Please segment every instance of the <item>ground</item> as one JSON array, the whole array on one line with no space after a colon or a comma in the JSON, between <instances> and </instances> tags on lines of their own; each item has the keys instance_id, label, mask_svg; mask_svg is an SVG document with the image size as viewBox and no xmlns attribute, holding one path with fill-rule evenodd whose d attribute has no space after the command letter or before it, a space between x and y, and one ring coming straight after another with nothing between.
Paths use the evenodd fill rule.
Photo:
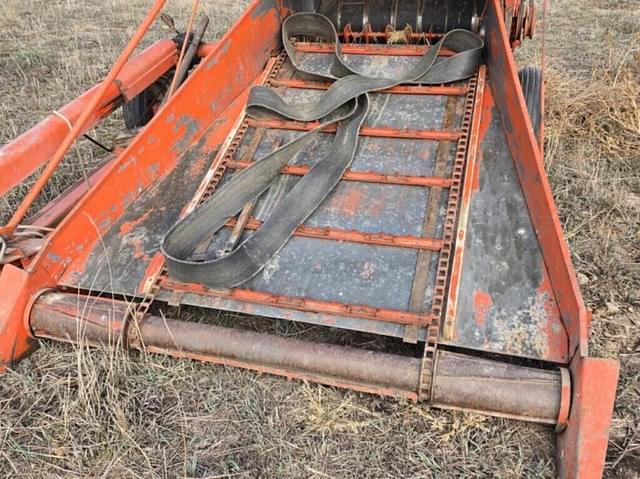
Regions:
<instances>
[{"instance_id":1,"label":"ground","mask_svg":"<svg viewBox=\"0 0 640 479\"><path fill-rule=\"evenodd\" d=\"M0 475L7 477L359 477L554 477L553 434L546 428L506 420L439 411L420 405L285 380L228 368L144 355L134 357L46 343L37 353L0 379ZM590 348L593 355L620 359L621 374L607 458L606 478L640 478L640 143L640 2L636 0L552 1L546 37L547 76L546 165L585 300L594 315ZM3 0L0 4L0 143L5 143L102 78L150 2L141 0L90 2L83 0ZM69 156L43 196L49 200L99 160L101 152L83 141ZM205 1L213 20L208 38L219 36L244 7L245 2ZM536 40L517 53L521 64L540 62L541 27ZM0 200L0 218L4 221L25 188L20 188ZM182 25L191 6L189 0L172 0L169 10ZM93 134L108 142L123 124L117 116ZM155 26L151 38L169 34Z\"/></svg>"}]
</instances>

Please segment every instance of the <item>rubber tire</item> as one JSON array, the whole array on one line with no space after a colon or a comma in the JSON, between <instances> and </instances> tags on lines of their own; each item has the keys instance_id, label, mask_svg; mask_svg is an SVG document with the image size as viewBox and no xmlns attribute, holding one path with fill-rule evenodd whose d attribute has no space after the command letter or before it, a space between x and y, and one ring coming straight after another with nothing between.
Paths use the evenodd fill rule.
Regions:
<instances>
[{"instance_id":1,"label":"rubber tire","mask_svg":"<svg viewBox=\"0 0 640 479\"><path fill-rule=\"evenodd\" d=\"M158 97L156 89L151 86L140 93L122 106L123 112L123 118L127 129L129 130L146 125L150 121L154 114L153 109L153 105L157 100Z\"/></svg>"},{"instance_id":2,"label":"rubber tire","mask_svg":"<svg viewBox=\"0 0 640 479\"><path fill-rule=\"evenodd\" d=\"M542 75L540 69L533 67L525 67L518 72L518 75L533 128L536 138L539 138L541 125L543 116L542 107Z\"/></svg>"}]
</instances>

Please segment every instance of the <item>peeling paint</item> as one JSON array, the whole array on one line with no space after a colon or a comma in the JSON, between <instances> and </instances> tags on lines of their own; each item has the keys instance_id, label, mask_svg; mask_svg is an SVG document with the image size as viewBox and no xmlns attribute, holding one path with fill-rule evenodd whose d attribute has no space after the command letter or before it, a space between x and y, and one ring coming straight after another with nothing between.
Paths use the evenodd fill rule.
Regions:
<instances>
[{"instance_id":1,"label":"peeling paint","mask_svg":"<svg viewBox=\"0 0 640 479\"><path fill-rule=\"evenodd\" d=\"M457 345L489 351L562 362L566 359L567 349L562 344L566 337L565 332L555 333L562 323L553 294L546 283L546 270L524 197L506 141L505 132L492 100L492 92L487 91L481 128L485 133L481 144L478 168L477 188L471 198L463 264L460 280L454 339Z\"/></svg>"},{"instance_id":2,"label":"peeling paint","mask_svg":"<svg viewBox=\"0 0 640 479\"><path fill-rule=\"evenodd\" d=\"M121 226L119 230L122 235L126 235L132 232L135 227L145 221L153 212L155 208L151 208L140 217L137 220L124 222Z\"/></svg>"},{"instance_id":3,"label":"peeling paint","mask_svg":"<svg viewBox=\"0 0 640 479\"><path fill-rule=\"evenodd\" d=\"M488 293L476 289L474 293L473 303L474 305L474 318L477 326L481 329L485 328L486 324L486 318L489 312L493 305L491 297Z\"/></svg>"},{"instance_id":4,"label":"peeling paint","mask_svg":"<svg viewBox=\"0 0 640 479\"><path fill-rule=\"evenodd\" d=\"M172 150L178 154L186 150L193 140L201 128L201 120L187 115L183 115L175 123L174 121L173 130L174 134L178 137L175 141Z\"/></svg>"}]
</instances>

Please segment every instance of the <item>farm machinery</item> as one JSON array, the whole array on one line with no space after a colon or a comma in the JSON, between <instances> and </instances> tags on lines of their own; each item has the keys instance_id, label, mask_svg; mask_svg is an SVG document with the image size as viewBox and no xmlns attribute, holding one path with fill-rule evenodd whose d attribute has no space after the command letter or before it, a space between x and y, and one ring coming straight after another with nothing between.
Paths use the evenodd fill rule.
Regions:
<instances>
[{"instance_id":1,"label":"farm machinery","mask_svg":"<svg viewBox=\"0 0 640 479\"><path fill-rule=\"evenodd\" d=\"M240 367L369 393L427 402L435 406L547 424L557 432L558 476L565 478L601 477L618 375L618 362L588 356L590 312L585 308L542 162L544 86L539 69L517 69L512 50L535 33L535 7L529 0L254 0L231 29L216 43L202 42L208 19L190 21L185 33L155 43L133 58L132 53L165 4L157 0L104 81L0 149L0 194L5 194L37 171L36 182L0 233L0 368L7 369L35 350L42 339L149 352ZM35 213L32 204L77 138L122 106L131 134L94 172ZM282 323L307 323L314 334L282 335Z\"/></svg>"}]
</instances>

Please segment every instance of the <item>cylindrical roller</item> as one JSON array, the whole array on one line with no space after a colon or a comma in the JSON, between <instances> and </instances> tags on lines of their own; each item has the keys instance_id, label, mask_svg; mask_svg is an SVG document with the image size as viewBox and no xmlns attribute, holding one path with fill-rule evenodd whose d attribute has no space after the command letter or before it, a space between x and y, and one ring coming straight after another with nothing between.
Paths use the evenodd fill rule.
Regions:
<instances>
[{"instance_id":1,"label":"cylindrical roller","mask_svg":"<svg viewBox=\"0 0 640 479\"><path fill-rule=\"evenodd\" d=\"M420 359L334 345L316 343L261 333L206 324L173 320L150 315L141 324L139 332L135 332L147 349L161 350L181 357L186 352L206 359L208 355L214 363L217 357L283 370L295 376L296 372L321 375L349 382L415 392L419 384ZM31 328L35 335L75 342L82 339L90 344L112 344L119 338L127 305L114 301L92 298L85 303L74 294L46 293L37 300L31 312ZM76 319L79 313L83 316L82 324Z\"/></svg>"},{"instance_id":2,"label":"cylindrical roller","mask_svg":"<svg viewBox=\"0 0 640 479\"><path fill-rule=\"evenodd\" d=\"M432 392L432 403L444 407L472 411L504 417L551 424L556 424L563 401L568 401L571 394L562 394L563 379L559 369L546 370L522 366L440 350L437 355Z\"/></svg>"},{"instance_id":3,"label":"cylindrical roller","mask_svg":"<svg viewBox=\"0 0 640 479\"><path fill-rule=\"evenodd\" d=\"M480 15L484 8L485 0L451 0L447 1L435 0L322 0L319 4L313 3L313 9L328 16L339 30L349 23L353 31L360 32L369 23L374 31L383 32L388 25L400 31L409 25L414 32L443 33L456 28L471 28L472 19L474 15ZM308 4L292 2L292 7L309 8Z\"/></svg>"},{"instance_id":4,"label":"cylindrical roller","mask_svg":"<svg viewBox=\"0 0 640 479\"><path fill-rule=\"evenodd\" d=\"M46 292L36 300L29 314L31 330L36 337L44 337L73 342L83 341L98 346L110 346L123 339L126 347L140 349L142 344L149 351L219 363L224 363L366 391L415 397L420 387L421 359L334 345L317 343L226 327L148 316L136 327L131 324L127 335L125 318L129 305L117 300L84 297L74 294ZM566 416L569 394L559 370L542 370L440 350L437 354L432 389L432 401L436 406L474 411L486 414L544 423L555 424L559 416Z\"/></svg>"}]
</instances>

